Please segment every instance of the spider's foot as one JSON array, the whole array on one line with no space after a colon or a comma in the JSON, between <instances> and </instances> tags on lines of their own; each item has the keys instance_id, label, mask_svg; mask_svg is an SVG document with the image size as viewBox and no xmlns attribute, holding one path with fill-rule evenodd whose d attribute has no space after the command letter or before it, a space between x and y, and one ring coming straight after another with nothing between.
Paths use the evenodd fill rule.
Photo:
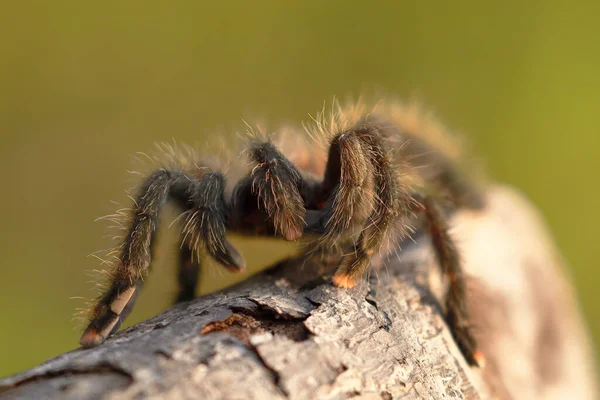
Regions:
<instances>
[{"instance_id":1,"label":"spider's foot","mask_svg":"<svg viewBox=\"0 0 600 400\"><path fill-rule=\"evenodd\" d=\"M333 285L337 287L344 288L350 288L355 287L357 283L356 279L353 278L347 274L343 273L337 273L333 276L332 281Z\"/></svg>"},{"instance_id":2,"label":"spider's foot","mask_svg":"<svg viewBox=\"0 0 600 400\"><path fill-rule=\"evenodd\" d=\"M295 241L299 239L303 234L304 227L302 221L293 221L289 224L286 224L284 228L281 229L281 233L284 239L288 241Z\"/></svg>"},{"instance_id":3,"label":"spider's foot","mask_svg":"<svg viewBox=\"0 0 600 400\"><path fill-rule=\"evenodd\" d=\"M222 247L217 249L216 251L209 251L209 255L210 253L216 261L232 272L242 272L246 269L246 264L244 259L242 256L232 244L225 240L224 241Z\"/></svg>"},{"instance_id":4,"label":"spider's foot","mask_svg":"<svg viewBox=\"0 0 600 400\"><path fill-rule=\"evenodd\" d=\"M459 345L459 347L465 358L468 364L473 367L484 368L486 363L486 359L484 353L479 349L472 351L467 351Z\"/></svg>"},{"instance_id":5,"label":"spider's foot","mask_svg":"<svg viewBox=\"0 0 600 400\"><path fill-rule=\"evenodd\" d=\"M120 317L109 311L108 313L92 321L82 335L79 342L83 347L88 348L95 347L105 342L106 338L113 333L120 327L121 323Z\"/></svg>"},{"instance_id":6,"label":"spider's foot","mask_svg":"<svg viewBox=\"0 0 600 400\"><path fill-rule=\"evenodd\" d=\"M79 342L83 347L88 348L95 347L101 344L105 341L105 337L101 335L94 329L90 329L88 328L81 337Z\"/></svg>"},{"instance_id":7,"label":"spider's foot","mask_svg":"<svg viewBox=\"0 0 600 400\"><path fill-rule=\"evenodd\" d=\"M80 339L80 344L87 348L96 346L101 344L111 335L119 329L123 321L131 311L142 283L139 279L133 286L128 282L112 287L107 296L104 296L94 310L94 317L89 324Z\"/></svg>"},{"instance_id":8,"label":"spider's foot","mask_svg":"<svg viewBox=\"0 0 600 400\"><path fill-rule=\"evenodd\" d=\"M346 256L337 270L332 279L333 284L338 287L345 288L351 288L356 286L357 282L367 269L369 265L371 252L367 252L356 249L354 254Z\"/></svg>"},{"instance_id":9,"label":"spider's foot","mask_svg":"<svg viewBox=\"0 0 600 400\"><path fill-rule=\"evenodd\" d=\"M449 324L450 329L452 334L455 339L458 346L465 358L467 362L470 366L476 366L482 368L485 366L486 359L482 351L478 348L477 343L470 330L464 327L460 328L453 324Z\"/></svg>"},{"instance_id":10,"label":"spider's foot","mask_svg":"<svg viewBox=\"0 0 600 400\"><path fill-rule=\"evenodd\" d=\"M474 364L473 365L477 366L480 368L484 368L486 364L486 360L485 356L482 351L478 349L473 355Z\"/></svg>"}]
</instances>

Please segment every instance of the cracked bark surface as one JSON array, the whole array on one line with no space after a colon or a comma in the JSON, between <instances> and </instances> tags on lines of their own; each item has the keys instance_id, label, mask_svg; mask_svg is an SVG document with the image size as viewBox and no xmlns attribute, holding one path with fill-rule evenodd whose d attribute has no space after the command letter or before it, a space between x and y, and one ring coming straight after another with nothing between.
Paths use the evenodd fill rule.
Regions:
<instances>
[{"instance_id":1,"label":"cracked bark surface","mask_svg":"<svg viewBox=\"0 0 600 400\"><path fill-rule=\"evenodd\" d=\"M413 244L402 244L402 251L376 257L370 277L357 287L349 290L334 288L328 281L335 266L316 259L288 260L224 292L203 296L122 331L97 348L73 350L32 369L0 381L0 398L49 399L342 399L561 398L567 393L581 399L594 398L595 389L590 344L568 286L558 267L559 261L535 211L510 189L498 188L490 191L488 209L481 214L456 215L453 232L460 246L469 277L470 308L479 342L487 357L487 367L469 369L446 327L438 300L444 291L426 236L419 236ZM535 245L526 241L533 236Z\"/></svg>"}]
</instances>

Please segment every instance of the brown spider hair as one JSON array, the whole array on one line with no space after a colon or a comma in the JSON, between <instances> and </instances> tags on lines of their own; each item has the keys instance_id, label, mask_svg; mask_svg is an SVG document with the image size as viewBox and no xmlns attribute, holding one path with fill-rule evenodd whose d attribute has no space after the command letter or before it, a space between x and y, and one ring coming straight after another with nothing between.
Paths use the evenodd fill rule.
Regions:
<instances>
[{"instance_id":1,"label":"brown spider hair","mask_svg":"<svg viewBox=\"0 0 600 400\"><path fill-rule=\"evenodd\" d=\"M450 283L445 305L447 320L459 346L470 363L477 364L477 345L470 331L465 295L465 284L458 254L448 230L447 218L455 209L483 207L483 197L478 186L466 175L458 162L461 158L459 147L447 136L444 128L415 104L405 105L399 102L380 102L371 107L360 101L343 107L335 101L331 112L322 112L302 129L282 128L280 136L251 131L246 137L244 155L249 161L239 180L227 182L225 170L185 148L161 147L170 163L148 174L139 188L132 210L118 212L113 217L127 230L119 245L109 255L115 261L107 268L108 283L92 309L90 322L80 341L85 347L100 344L117 329L130 311L151 263L154 234L157 229L161 210L168 200L181 207L183 221L180 260L178 301L192 299L197 281L201 258L193 256L195 252L205 253L230 270L241 271L246 266L243 257L225 237L228 230L248 235L274 236L293 241L303 238L314 239L315 247L327 253L341 247L353 250L340 257L339 266L332 279L333 285L344 288L352 287L367 270L372 256L421 231L429 234L442 271Z\"/></svg>"}]
</instances>

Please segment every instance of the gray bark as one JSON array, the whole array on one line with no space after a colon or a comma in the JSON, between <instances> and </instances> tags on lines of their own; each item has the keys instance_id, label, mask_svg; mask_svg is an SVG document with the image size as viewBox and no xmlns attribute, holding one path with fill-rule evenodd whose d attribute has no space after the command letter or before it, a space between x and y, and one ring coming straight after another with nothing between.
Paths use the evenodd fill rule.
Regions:
<instances>
[{"instance_id":1,"label":"gray bark","mask_svg":"<svg viewBox=\"0 0 600 400\"><path fill-rule=\"evenodd\" d=\"M78 349L62 355L28 371L0 381L0 398L60 399L343 399L556 398L594 399L595 386L591 347L567 283L559 269L560 260L536 212L515 192L498 187L490 191L488 208L483 212L458 214L454 219L454 235L459 244L469 282L469 302L474 326L487 362L484 368L468 368L443 321L440 300L444 290L426 236L419 236L413 244L402 244L402 250L375 257L370 277L354 289L337 289L327 282L334 267L317 257L287 261L225 292L200 297L117 334L100 347L87 350Z\"/></svg>"}]
</instances>

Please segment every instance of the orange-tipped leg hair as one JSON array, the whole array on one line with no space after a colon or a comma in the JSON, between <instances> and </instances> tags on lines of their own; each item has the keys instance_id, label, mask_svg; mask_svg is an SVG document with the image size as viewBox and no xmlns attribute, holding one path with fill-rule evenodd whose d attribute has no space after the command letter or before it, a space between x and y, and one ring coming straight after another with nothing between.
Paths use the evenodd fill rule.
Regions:
<instances>
[{"instance_id":1,"label":"orange-tipped leg hair","mask_svg":"<svg viewBox=\"0 0 600 400\"><path fill-rule=\"evenodd\" d=\"M226 189L226 176L220 171L210 169L199 159L187 167L157 170L146 178L136 196L125 236L116 251L117 261L108 273L109 283L93 308L90 322L79 342L86 347L99 345L117 330L132 308L150 269L154 237L164 205L171 201L183 211L178 280L179 292L175 301L187 301L194 297L200 269L199 253L205 254L230 271L239 272L245 269L244 258L224 236L227 231L254 236L272 236L294 241L303 237L315 240L319 248L351 247L352 251L342 256L331 283L340 288L353 288L368 269L372 256L396 241L410 238L416 225L430 236L442 272L449 282L448 294L445 300L446 320L459 347L470 365L482 365L484 360L470 328L464 279L458 253L448 232L447 216L459 208L481 208L483 201L475 185L471 185L456 166L451 156L443 154L419 136L419 125L407 131L405 122L415 116L400 106L387 106L382 114L339 108L328 126L324 118L317 120L313 135L325 137L329 145L326 157L318 158L310 148L300 157L286 157L272 141L252 139L246 150L251 165L229 193ZM443 208L434 199L437 195L447 198Z\"/></svg>"}]
</instances>

